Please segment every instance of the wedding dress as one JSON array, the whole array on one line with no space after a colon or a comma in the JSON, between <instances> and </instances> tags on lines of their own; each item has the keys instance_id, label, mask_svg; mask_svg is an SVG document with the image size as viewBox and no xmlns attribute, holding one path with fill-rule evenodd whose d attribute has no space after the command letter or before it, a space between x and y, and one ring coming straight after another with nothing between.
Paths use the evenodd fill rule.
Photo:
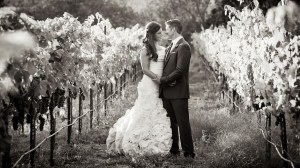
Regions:
<instances>
[{"instance_id":1,"label":"wedding dress","mask_svg":"<svg viewBox=\"0 0 300 168\"><path fill-rule=\"evenodd\" d=\"M134 156L154 155L155 154L164 155L168 153L171 147L172 141L172 134L170 126L170 120L162 104L162 101L159 97L159 88L158 84L154 83L150 77L143 75L142 79L139 83L137 88L138 90L138 96L132 108L126 111L125 115L118 119L112 128L111 127L106 142L108 153L116 153ZM158 61L156 62L152 60L150 62L150 70L159 76L162 75L165 50L161 46L162 50L158 50Z\"/></svg>"}]
</instances>

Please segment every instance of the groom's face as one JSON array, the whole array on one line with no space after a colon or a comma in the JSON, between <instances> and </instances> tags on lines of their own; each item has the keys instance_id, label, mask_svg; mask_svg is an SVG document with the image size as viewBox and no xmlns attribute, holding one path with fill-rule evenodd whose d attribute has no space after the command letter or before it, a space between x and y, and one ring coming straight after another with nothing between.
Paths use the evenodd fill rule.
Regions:
<instances>
[{"instance_id":1,"label":"groom's face","mask_svg":"<svg viewBox=\"0 0 300 168\"><path fill-rule=\"evenodd\" d=\"M172 38L174 34L174 32L172 28L167 24L166 25L166 33L165 33L167 38L172 39Z\"/></svg>"}]
</instances>

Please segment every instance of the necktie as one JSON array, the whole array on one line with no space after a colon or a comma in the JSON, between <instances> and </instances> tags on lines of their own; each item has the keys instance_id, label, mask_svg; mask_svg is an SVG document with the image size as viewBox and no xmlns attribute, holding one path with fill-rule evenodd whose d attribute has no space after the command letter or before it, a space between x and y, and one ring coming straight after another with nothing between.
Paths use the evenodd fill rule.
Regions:
<instances>
[{"instance_id":1,"label":"necktie","mask_svg":"<svg viewBox=\"0 0 300 168\"><path fill-rule=\"evenodd\" d=\"M168 47L167 51L165 55L165 62L166 60L166 59L168 56L172 47L173 43L172 41L171 43Z\"/></svg>"}]
</instances>

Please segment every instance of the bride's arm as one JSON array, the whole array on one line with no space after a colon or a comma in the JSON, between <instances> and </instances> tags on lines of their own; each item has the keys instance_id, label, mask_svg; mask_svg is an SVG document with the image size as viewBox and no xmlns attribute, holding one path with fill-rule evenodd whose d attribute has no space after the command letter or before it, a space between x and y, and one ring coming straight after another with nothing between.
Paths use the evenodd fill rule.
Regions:
<instances>
[{"instance_id":1,"label":"bride's arm","mask_svg":"<svg viewBox=\"0 0 300 168\"><path fill-rule=\"evenodd\" d=\"M156 74L149 70L150 64L150 60L148 54L147 56L147 52L145 48L144 47L141 51L140 56L141 65L143 73L152 79L156 78L157 76Z\"/></svg>"}]
</instances>

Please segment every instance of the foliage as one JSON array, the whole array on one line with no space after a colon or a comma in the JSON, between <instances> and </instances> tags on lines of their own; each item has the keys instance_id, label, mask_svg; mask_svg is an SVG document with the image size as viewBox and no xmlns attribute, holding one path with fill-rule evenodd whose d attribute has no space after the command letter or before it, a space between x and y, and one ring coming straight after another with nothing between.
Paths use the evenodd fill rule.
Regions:
<instances>
[{"instance_id":1,"label":"foliage","mask_svg":"<svg viewBox=\"0 0 300 168\"><path fill-rule=\"evenodd\" d=\"M137 3L145 6L143 10L138 13L134 11L131 7L135 8L132 1L114 0L110 1L104 0L77 0L71 1L67 0L51 1L42 0L38 1L24 0L26 1L15 0L7 1L7 5L13 5L19 7L24 12L32 16L38 20L43 20L47 18L53 18L61 15L65 12L67 12L78 18L79 21L83 22L86 17L97 12L101 11L101 13L105 18L109 18L114 27L122 26L123 27L130 27L136 24L136 23L143 24L148 21L155 20L163 24L167 20L174 18L178 18L182 20L184 26L183 35L190 42L190 37L193 32L199 32L206 28L213 26L226 25L228 18L224 13L224 6L229 5L241 10L245 5L251 8L255 8L252 0L219 0L211 1L207 0L203 1L193 0L183 0L175 1L167 0L165 1L149 0L142 3ZM280 0L258 0L262 9L264 14L271 7L277 5Z\"/></svg>"},{"instance_id":2,"label":"foliage","mask_svg":"<svg viewBox=\"0 0 300 168\"><path fill-rule=\"evenodd\" d=\"M10 0L5 4L19 7L20 11L28 14L32 16L37 20L44 20L48 18L52 18L62 16L64 12L69 13L75 17L77 17L80 22L82 22L90 15L100 12L105 18L109 18L111 23L115 27L130 27L140 22L139 15L135 14L132 9L118 4L113 1L101 0L58 0L54 1L40 0L31 1L33 0Z\"/></svg>"},{"instance_id":3,"label":"foliage","mask_svg":"<svg viewBox=\"0 0 300 168\"><path fill-rule=\"evenodd\" d=\"M189 42L191 39L191 34L195 32L199 32L203 30L212 26L219 26L223 25L226 26L229 20L224 11L224 6L228 5L240 10L241 9L247 6L251 9L256 8L252 0L220 0L210 1L206 0L202 1L194 0L185 0L173 1L169 0L163 1L152 0L148 2L147 6L143 12L147 20L156 20L163 23L167 20L174 18L178 18L182 21L184 26L183 31L183 35ZM267 10L273 6L277 5L280 0L270 1L258 0L261 8L263 8L263 14L265 14Z\"/></svg>"},{"instance_id":4,"label":"foliage","mask_svg":"<svg viewBox=\"0 0 300 168\"><path fill-rule=\"evenodd\" d=\"M201 79L191 85L191 92L193 96L189 101L191 124L194 142L195 146L196 158L192 161L183 157L182 153L180 157L172 158L166 158L159 156L147 156L133 159L127 156L122 156L108 155L106 152L106 144L105 144L109 129L126 111L126 109L130 108L134 105L134 101L137 97L137 83L130 85L125 91L125 99L115 99L109 107L108 116L101 116L101 125L94 124L92 131L87 126L82 132L82 134L76 134L72 140L74 143L73 148L66 144L66 132L57 135L56 140L58 147L55 151L56 167L95 167L100 166L104 168L107 167L184 167L218 167L222 168L231 167L263 167L264 157L264 141L260 136L253 122L255 116L247 114L243 114L230 117L228 108L220 101L218 101L216 95L211 96L215 91L212 79L208 79L205 73L199 75L197 68L201 68L201 72L206 70L202 64L190 70ZM48 162L49 154L49 146L46 144L38 148L36 160L37 167L50 167ZM22 137L12 143L17 146L12 149L12 156L17 157L27 149L29 141L28 137ZM218 140L209 144L205 143L201 140L201 130L207 130L210 137ZM41 138L48 136L46 132L41 132L36 135ZM236 137L230 136L233 132L238 135L234 142L231 140ZM29 158L24 158L21 163L29 163ZM198 60L191 60L191 64L199 62L198 58L192 57ZM84 118L83 123L88 123L89 118ZM73 107L78 107L77 100ZM235 143L231 146L227 145Z\"/></svg>"},{"instance_id":5,"label":"foliage","mask_svg":"<svg viewBox=\"0 0 300 168\"><path fill-rule=\"evenodd\" d=\"M225 6L225 10L228 14L230 19L226 27L220 27L212 29L208 29L199 34L193 34L193 44L198 47L198 52L204 56L218 72L224 73L228 77L227 80L230 88L236 89L239 95L242 96L248 106L254 105L256 99L255 95L258 96L258 101L267 105L263 109L264 112L273 114L278 117L284 111L291 119L290 124L296 136L300 136L300 127L299 123L300 119L298 110L299 106L299 68L300 62L299 57L300 37L296 35L291 35L285 36L286 32L284 24L290 22L283 19L290 17L280 17L283 15L278 15L274 18L265 18L261 9L258 8L258 1L254 1L255 6L252 10L247 7L241 10L241 11L229 6ZM275 29L268 26L275 23ZM263 101L259 98L262 95ZM277 22L273 23L274 19Z\"/></svg>"},{"instance_id":6,"label":"foliage","mask_svg":"<svg viewBox=\"0 0 300 168\"><path fill-rule=\"evenodd\" d=\"M156 20L162 23L163 23L168 20L174 18L176 18L181 20L183 24L183 35L189 42L190 40L190 36L192 32L201 30L201 25L205 24L205 21L209 14L208 8L212 5L210 0L206 0L202 1L194 0L187 0L189 1L182 0L174 1L170 0L162 1L156 1L152 0L147 7L145 11L146 15L146 16L149 20L152 19Z\"/></svg>"},{"instance_id":7,"label":"foliage","mask_svg":"<svg viewBox=\"0 0 300 168\"><path fill-rule=\"evenodd\" d=\"M6 48L3 53L7 55L1 58L0 97L0 110L1 122L0 129L7 129L9 116L13 115L12 119L15 129L17 129L18 123L23 124L25 115L29 124L34 117L45 118L45 114L49 115L49 109L59 106L63 104L60 100L64 101L64 97L68 97L75 98L80 88L87 94L87 90L113 77L119 77L120 73L126 69L132 68L131 65L137 62L142 37L143 29L136 25L132 29L119 27L120 28L113 28L109 20L105 19L98 13L89 16L82 24L78 19L67 13L60 17L44 20L46 21L37 21L25 14L18 14L14 12L14 8L0 8L0 27L1 35L0 46ZM32 33L38 44L34 45L34 40L20 40L20 34L13 33L14 37L10 36L6 37L7 31L14 32L14 29L26 30ZM23 51L33 45L36 46L36 51ZM1 136L0 142L7 142L6 134ZM6 108L8 108L9 113L4 113ZM1 39L9 44L1 43ZM12 45L15 43L19 45Z\"/></svg>"}]
</instances>

